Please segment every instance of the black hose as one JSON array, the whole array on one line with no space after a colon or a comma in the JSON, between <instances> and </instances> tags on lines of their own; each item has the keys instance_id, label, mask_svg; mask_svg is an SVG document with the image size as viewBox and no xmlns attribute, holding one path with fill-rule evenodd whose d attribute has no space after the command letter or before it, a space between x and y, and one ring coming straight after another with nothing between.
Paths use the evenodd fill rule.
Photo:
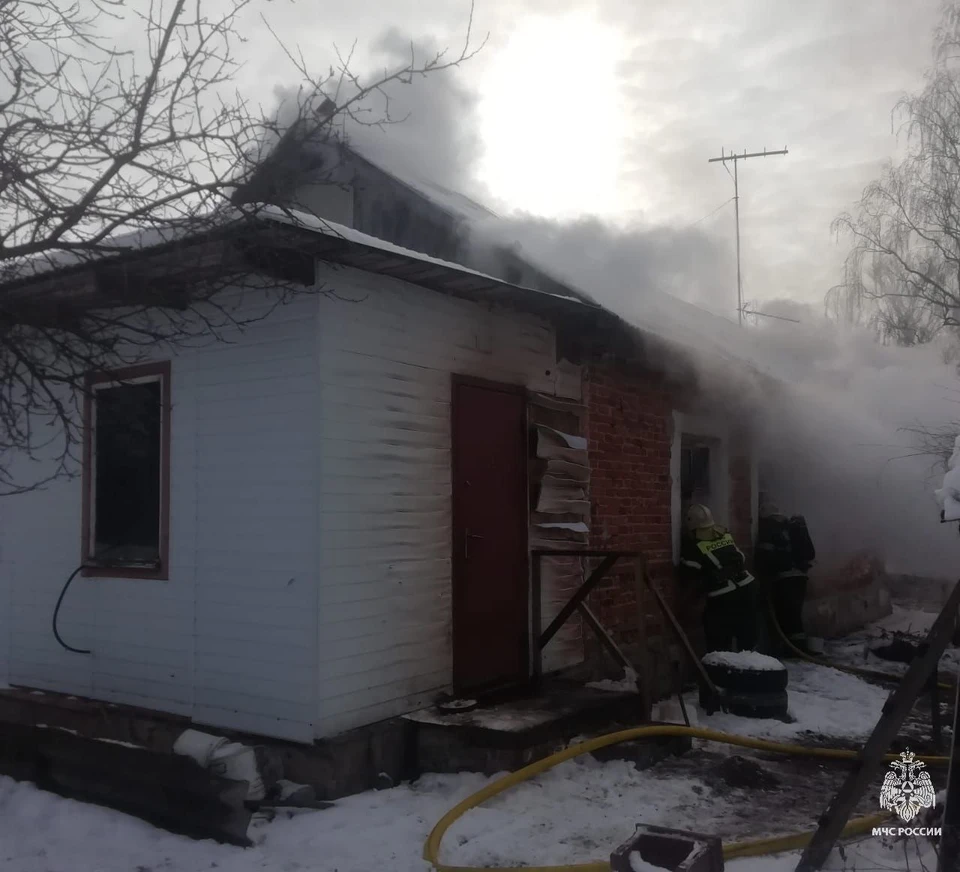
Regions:
<instances>
[{"instance_id":1,"label":"black hose","mask_svg":"<svg viewBox=\"0 0 960 872\"><path fill-rule=\"evenodd\" d=\"M63 587L58 598L52 617L52 627L53 633L58 643L66 650L73 653L82 654L91 654L91 651L73 647L64 642L58 631L58 615L62 602L67 591L74 578L79 574L84 567L83 563L70 574Z\"/></svg>"}]
</instances>

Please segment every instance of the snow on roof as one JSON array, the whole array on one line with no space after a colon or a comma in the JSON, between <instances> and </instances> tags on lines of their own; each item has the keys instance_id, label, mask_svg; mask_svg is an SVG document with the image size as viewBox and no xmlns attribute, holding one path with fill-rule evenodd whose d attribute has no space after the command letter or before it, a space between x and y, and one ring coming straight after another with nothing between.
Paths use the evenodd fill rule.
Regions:
<instances>
[{"instance_id":1,"label":"snow on roof","mask_svg":"<svg viewBox=\"0 0 960 872\"><path fill-rule=\"evenodd\" d=\"M583 284L559 271L548 252L539 252L525 243L523 251L517 256L534 270L569 290L570 294L558 294L527 287L532 293L549 293L554 296L577 300L614 312L635 328L655 335L689 352L701 352L711 357L755 370L768 371L770 367L761 362L762 358L749 352L744 341L746 332L728 319L665 293L645 289L633 299L634 311L602 301ZM419 194L455 218L462 218L475 227L495 227L506 230L499 215L474 199L427 179L407 164L401 152L387 136L379 140L371 136L358 137L347 134L342 143L352 153ZM330 222L318 222L309 216L303 216L319 232L326 232L324 227L336 227L339 235L363 244L493 279L499 282L505 281L459 264L442 261ZM511 241L505 238L502 243L509 248ZM275 141L266 152L277 145Z\"/></svg>"},{"instance_id":2,"label":"snow on roof","mask_svg":"<svg viewBox=\"0 0 960 872\"><path fill-rule=\"evenodd\" d=\"M56 249L15 261L0 262L4 269L3 281L9 282L36 277L58 270L66 270L118 255L157 247L172 242L188 238L197 226L184 224L180 227L173 224L160 228L143 228L135 230L122 230L106 237L92 249L63 250Z\"/></svg>"},{"instance_id":3,"label":"snow on roof","mask_svg":"<svg viewBox=\"0 0 960 872\"><path fill-rule=\"evenodd\" d=\"M375 141L366 137L361 143L348 136L345 141L345 148L383 173L422 196L455 219L462 219L472 227L502 222L502 217L486 205L466 195L426 178L405 164L403 160L387 147L381 148L375 145ZM558 284L562 284L543 262L532 259L525 252L517 255L529 267ZM587 301L594 302L592 298L573 284L569 289Z\"/></svg>"},{"instance_id":4,"label":"snow on roof","mask_svg":"<svg viewBox=\"0 0 960 872\"><path fill-rule=\"evenodd\" d=\"M255 207L259 217L307 230L334 238L338 238L375 249L432 264L488 280L491 284L504 285L511 284L501 279L454 262L448 261L397 245L346 226L311 214L266 204L259 204ZM531 293L588 306L584 301L573 296L527 288L520 288Z\"/></svg>"}]
</instances>

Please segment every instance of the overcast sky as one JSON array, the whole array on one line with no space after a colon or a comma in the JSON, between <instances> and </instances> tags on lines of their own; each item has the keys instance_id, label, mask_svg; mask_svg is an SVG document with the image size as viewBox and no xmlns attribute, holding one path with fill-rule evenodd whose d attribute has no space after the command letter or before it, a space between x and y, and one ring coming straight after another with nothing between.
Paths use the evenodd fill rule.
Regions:
<instances>
[{"instance_id":1,"label":"overcast sky","mask_svg":"<svg viewBox=\"0 0 960 872\"><path fill-rule=\"evenodd\" d=\"M745 298L763 301L785 296L816 303L838 278L843 249L829 231L832 218L850 206L896 148L890 113L900 94L920 87L940 0L727 0L723 2L608 0L594 3L557 0L477 0L474 35L491 34L486 48L451 80L427 88L408 121L412 159L446 181L477 194L503 213L514 209L561 220L591 215L613 223L688 228L693 223L728 249L731 257L716 281L711 307L732 312L735 302L733 205L729 202L708 219L703 217L732 197L732 181L719 165L706 163L722 149L789 148L791 154L741 163L741 216ZM383 60L409 37L460 47L469 6L464 0L355 0L351 2L273 0L266 8L276 29L321 68L334 41L345 48L357 39L359 67ZM295 73L251 17L247 68L237 85L269 103L271 88L296 83Z\"/></svg>"}]
</instances>

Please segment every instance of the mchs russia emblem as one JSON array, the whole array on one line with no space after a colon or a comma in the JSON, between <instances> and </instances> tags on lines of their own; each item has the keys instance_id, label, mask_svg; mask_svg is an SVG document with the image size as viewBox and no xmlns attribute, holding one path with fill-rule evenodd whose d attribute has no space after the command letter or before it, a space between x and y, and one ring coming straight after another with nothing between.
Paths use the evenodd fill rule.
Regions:
<instances>
[{"instance_id":1,"label":"mchs russia emblem","mask_svg":"<svg viewBox=\"0 0 960 872\"><path fill-rule=\"evenodd\" d=\"M894 812L905 822L909 822L924 808L933 808L936 802L936 794L929 774L925 769L925 763L916 759L914 754L908 750L900 753L900 760L892 762L880 792L880 808Z\"/></svg>"}]
</instances>

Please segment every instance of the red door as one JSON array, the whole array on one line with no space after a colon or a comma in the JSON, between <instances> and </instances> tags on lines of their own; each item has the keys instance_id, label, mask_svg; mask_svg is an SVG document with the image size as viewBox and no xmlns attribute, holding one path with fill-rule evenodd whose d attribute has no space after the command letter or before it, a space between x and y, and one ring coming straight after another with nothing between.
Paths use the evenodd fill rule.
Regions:
<instances>
[{"instance_id":1,"label":"red door","mask_svg":"<svg viewBox=\"0 0 960 872\"><path fill-rule=\"evenodd\" d=\"M453 679L458 692L518 684L528 679L528 597L526 448L527 444L525 395L522 388L457 378L453 384L452 413L453 571Z\"/></svg>"}]
</instances>

